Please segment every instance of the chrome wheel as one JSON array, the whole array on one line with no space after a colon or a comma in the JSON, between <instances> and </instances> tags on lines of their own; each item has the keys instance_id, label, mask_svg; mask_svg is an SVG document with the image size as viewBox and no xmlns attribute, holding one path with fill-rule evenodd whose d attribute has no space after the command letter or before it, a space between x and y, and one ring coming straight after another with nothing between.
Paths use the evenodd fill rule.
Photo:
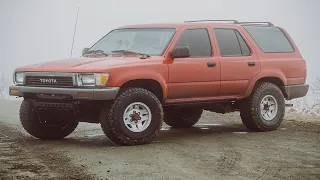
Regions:
<instances>
[{"instance_id":1,"label":"chrome wheel","mask_svg":"<svg viewBox=\"0 0 320 180\"><path fill-rule=\"evenodd\" d=\"M150 124L152 116L149 107L145 104L141 102L135 102L131 104L125 109L123 116L123 120L125 125L130 131L135 132L141 132L148 128Z\"/></svg>"},{"instance_id":2,"label":"chrome wheel","mask_svg":"<svg viewBox=\"0 0 320 180\"><path fill-rule=\"evenodd\" d=\"M261 100L260 107L260 111L261 115L265 120L270 121L274 119L277 114L278 108L278 104L275 98L271 95L267 95Z\"/></svg>"}]
</instances>

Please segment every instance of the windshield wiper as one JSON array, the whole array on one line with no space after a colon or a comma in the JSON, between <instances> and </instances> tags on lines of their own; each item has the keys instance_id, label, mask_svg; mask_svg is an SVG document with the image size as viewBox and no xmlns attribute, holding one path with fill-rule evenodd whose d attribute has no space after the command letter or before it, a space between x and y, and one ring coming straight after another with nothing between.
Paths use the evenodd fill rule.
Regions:
<instances>
[{"instance_id":1,"label":"windshield wiper","mask_svg":"<svg viewBox=\"0 0 320 180\"><path fill-rule=\"evenodd\" d=\"M132 51L128 50L127 50L121 49L123 50L115 50L110 52L115 53L128 54L132 54L141 55L142 57L140 58L145 58L150 57L150 55L142 53Z\"/></svg>"},{"instance_id":2,"label":"windshield wiper","mask_svg":"<svg viewBox=\"0 0 320 180\"><path fill-rule=\"evenodd\" d=\"M86 51L85 55L94 54L101 54L107 56L109 55L102 50L91 50L87 52Z\"/></svg>"}]
</instances>

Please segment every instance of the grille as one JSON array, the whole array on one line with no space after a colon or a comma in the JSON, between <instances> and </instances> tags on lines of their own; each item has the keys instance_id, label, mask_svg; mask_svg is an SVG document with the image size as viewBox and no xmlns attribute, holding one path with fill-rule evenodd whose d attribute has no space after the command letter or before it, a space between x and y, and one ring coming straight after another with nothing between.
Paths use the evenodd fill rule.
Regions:
<instances>
[{"instance_id":1,"label":"grille","mask_svg":"<svg viewBox=\"0 0 320 180\"><path fill-rule=\"evenodd\" d=\"M73 78L70 76L26 76L25 83L26 86L30 86L47 87L73 87Z\"/></svg>"}]
</instances>

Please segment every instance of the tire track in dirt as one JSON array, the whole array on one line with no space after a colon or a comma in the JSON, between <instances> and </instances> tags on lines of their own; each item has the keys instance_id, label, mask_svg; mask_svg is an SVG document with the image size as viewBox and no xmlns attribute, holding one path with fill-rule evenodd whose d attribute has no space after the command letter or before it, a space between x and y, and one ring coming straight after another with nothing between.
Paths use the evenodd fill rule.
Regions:
<instances>
[{"instance_id":1,"label":"tire track in dirt","mask_svg":"<svg viewBox=\"0 0 320 180\"><path fill-rule=\"evenodd\" d=\"M273 148L274 144L272 141L268 140L258 143L262 143L258 145L251 144L253 141L252 136L248 136L248 134L240 134L235 136L230 133L229 139L227 136L223 136L220 140L219 145L222 146L222 152L219 158L218 163L218 167L217 171L223 175L238 175L249 178L262 180L267 179L277 179L281 173L282 170L280 164L282 164L282 160L283 160L279 151ZM248 151L257 152L262 152L260 157L253 157L248 159L247 157L242 158L243 154L247 154ZM245 168L248 162L254 166ZM253 165L258 162L260 164ZM230 136L234 136L232 139Z\"/></svg>"},{"instance_id":2,"label":"tire track in dirt","mask_svg":"<svg viewBox=\"0 0 320 180\"><path fill-rule=\"evenodd\" d=\"M228 143L227 145L228 146L223 148L223 152L222 153L217 161L218 163L217 168L217 172L224 175L230 174L234 169L236 164L237 163L241 161L241 154L238 152L236 150L232 145Z\"/></svg>"},{"instance_id":3,"label":"tire track in dirt","mask_svg":"<svg viewBox=\"0 0 320 180\"><path fill-rule=\"evenodd\" d=\"M0 132L0 165L1 163L0 170L0 180L15 179L52 179L57 177L55 173L51 172L47 167L40 162L38 162L34 159L25 153L20 145L11 138L7 136ZM2 131L3 127L4 126L0 126Z\"/></svg>"},{"instance_id":4,"label":"tire track in dirt","mask_svg":"<svg viewBox=\"0 0 320 180\"><path fill-rule=\"evenodd\" d=\"M52 179L56 180L69 179L93 179L93 177L85 173L85 169L82 167L76 167L71 164L69 159L63 155L52 151L51 148L44 144L42 141L33 139L32 141L28 141L21 133L16 131L13 129L8 127L1 122L0 123L0 180L23 179Z\"/></svg>"},{"instance_id":5,"label":"tire track in dirt","mask_svg":"<svg viewBox=\"0 0 320 180\"><path fill-rule=\"evenodd\" d=\"M268 134L268 140L266 137L264 141L260 142L260 143L264 148L261 149L265 151L264 159L264 164L263 164L257 167L261 170L260 174L257 178L258 180L275 179L288 179L293 180L300 179L304 179L303 175L300 173L303 172L301 169L306 168L300 165L298 161L297 164L292 164L287 161L285 155L282 153L287 149L284 145L283 147L279 146L280 143L285 141L289 136L294 136L293 132L289 131L282 131L281 134L283 138L282 140L282 138L278 136L276 142L273 137L277 136L276 135L270 134ZM292 169L297 169L297 171L293 174L288 173L288 171L292 171ZM280 129L273 132L276 133L281 130ZM266 132L269 133L271 132ZM297 153L299 152L294 152Z\"/></svg>"},{"instance_id":6,"label":"tire track in dirt","mask_svg":"<svg viewBox=\"0 0 320 180\"><path fill-rule=\"evenodd\" d=\"M178 144L179 148L179 152L174 152L174 154L181 158L178 158L184 162L185 162L186 166L182 168L191 169L196 172L201 174L205 174L209 176L214 175L233 176L237 164L241 161L242 157L241 153L239 153L234 145L221 137L218 141L212 139L212 144L207 145L201 142L209 140L207 138L201 139L200 138L198 142L192 141L185 139L181 139L180 141L176 141L174 145L169 143L173 150ZM194 149L194 151L199 153L190 154L186 149ZM206 153L201 152L205 149ZM207 151L212 148L212 151ZM220 151L222 153L216 153ZM208 167L204 169L203 167Z\"/></svg>"},{"instance_id":7,"label":"tire track in dirt","mask_svg":"<svg viewBox=\"0 0 320 180\"><path fill-rule=\"evenodd\" d=\"M259 180L263 180L272 178L273 179L278 177L276 176L280 173L281 169L282 168L272 165L268 165L264 170L261 175L256 179Z\"/></svg>"},{"instance_id":8,"label":"tire track in dirt","mask_svg":"<svg viewBox=\"0 0 320 180\"><path fill-rule=\"evenodd\" d=\"M261 168L261 166L258 166L263 170L261 174L257 179L261 180L272 179L282 179L294 180L307 179L313 179L313 175L310 170L310 166L313 168L317 168L317 165L313 164L315 162L305 162L301 163L298 159L295 163L288 162L287 158L289 154L283 152L288 149L289 146L279 146L281 143L286 141L287 137L293 136L293 137L302 135L298 131L294 132L290 130L281 132L281 137L277 136L278 140L276 141L273 140L274 135L270 135L268 139L260 143L267 148L265 148L266 156L265 160L266 166L265 168ZM304 146L301 144L301 139L295 140L291 138L291 142L293 145L296 140L300 145L298 146ZM294 157L300 152L296 151L295 153L289 156ZM277 129L274 133L281 131L280 127L278 131ZM301 136L306 136L308 134L304 134ZM302 165L306 163L308 165ZM320 177L315 178L319 179ZM305 172L309 172L309 174ZM290 147L293 148L295 147Z\"/></svg>"},{"instance_id":9,"label":"tire track in dirt","mask_svg":"<svg viewBox=\"0 0 320 180\"><path fill-rule=\"evenodd\" d=\"M273 141L272 143L272 136L269 136L270 139L266 139L265 141L261 142L260 141L262 148L261 150L264 152L264 157L262 158L266 164L262 164L257 167L259 173L257 180L275 179L279 179L281 175L282 167L281 169L281 164L283 164L283 159L281 155L281 152L276 148L274 148L275 144Z\"/></svg>"}]
</instances>

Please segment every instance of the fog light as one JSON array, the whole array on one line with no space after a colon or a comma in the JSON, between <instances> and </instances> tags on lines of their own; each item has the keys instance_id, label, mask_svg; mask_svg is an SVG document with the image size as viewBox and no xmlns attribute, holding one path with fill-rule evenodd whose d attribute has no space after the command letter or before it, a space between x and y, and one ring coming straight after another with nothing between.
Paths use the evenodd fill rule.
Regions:
<instances>
[{"instance_id":1,"label":"fog light","mask_svg":"<svg viewBox=\"0 0 320 180\"><path fill-rule=\"evenodd\" d=\"M19 94L19 90L11 89L10 91L10 95L18 95Z\"/></svg>"},{"instance_id":2,"label":"fog light","mask_svg":"<svg viewBox=\"0 0 320 180\"><path fill-rule=\"evenodd\" d=\"M92 97L92 93L84 92L79 92L78 95L78 97L83 98L91 98Z\"/></svg>"}]
</instances>

